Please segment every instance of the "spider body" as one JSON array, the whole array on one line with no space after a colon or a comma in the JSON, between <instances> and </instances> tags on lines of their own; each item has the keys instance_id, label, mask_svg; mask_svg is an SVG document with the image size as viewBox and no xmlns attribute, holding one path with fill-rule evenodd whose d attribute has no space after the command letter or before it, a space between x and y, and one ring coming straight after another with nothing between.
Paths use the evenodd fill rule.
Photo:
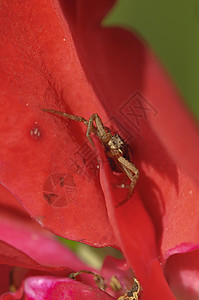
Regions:
<instances>
[{"instance_id":1,"label":"spider body","mask_svg":"<svg viewBox=\"0 0 199 300\"><path fill-rule=\"evenodd\" d=\"M87 121L85 118L69 114L54 110L50 109L43 109L43 111L51 113L62 116L62 117L76 121L83 122L87 127L87 131L86 135L91 144L94 145L91 137L91 133L97 136L101 141L104 146L107 157L115 162L115 165L119 167L119 169L131 180L130 185L121 185L120 187L129 189L128 198L130 198L139 177L139 171L135 166L129 159L128 148L124 141L118 134L112 135L110 129L104 126L102 121L96 112Z\"/></svg>"}]
</instances>

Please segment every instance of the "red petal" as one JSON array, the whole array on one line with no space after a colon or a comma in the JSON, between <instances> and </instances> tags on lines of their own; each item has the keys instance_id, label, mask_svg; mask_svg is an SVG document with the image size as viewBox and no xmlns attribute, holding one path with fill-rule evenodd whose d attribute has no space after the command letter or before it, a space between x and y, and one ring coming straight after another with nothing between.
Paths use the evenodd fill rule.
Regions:
<instances>
[{"instance_id":1,"label":"red petal","mask_svg":"<svg viewBox=\"0 0 199 300\"><path fill-rule=\"evenodd\" d=\"M105 13L112 5L114 1L95 1L95 8L93 8L91 0L78 0L69 4L65 3L67 16L69 16L68 9L77 10L76 22L70 23L74 36L77 48L81 42L81 52L79 52L80 57L87 72L89 77L95 84L96 89L102 104L106 109L110 118L113 116L127 129L132 138L136 138L136 149L139 144L139 156L142 161L146 161L161 171L169 175L167 170L161 170L158 164L163 158L167 160L169 164L167 168L172 164L172 160L179 165L198 182L199 182L198 172L199 168L197 145L199 147L198 130L197 126L192 117L188 112L183 104L179 94L171 81L165 71L146 45L134 34L125 30L117 28L105 28L96 27L101 21ZM91 9L95 9L98 13L92 12L96 18L89 18ZM157 153L156 148L162 152Z\"/></svg>"},{"instance_id":2,"label":"red petal","mask_svg":"<svg viewBox=\"0 0 199 300\"><path fill-rule=\"evenodd\" d=\"M166 259L169 250L182 243L188 243L189 249L198 243L198 216L197 205L199 192L197 185L199 181L199 172L198 150L199 146L198 131L196 124L184 106L178 93L165 72L146 46L134 35L121 29L105 28L96 28L96 19L95 26L85 26L87 5L85 4L76 17L76 22L70 24L74 33L76 44L82 43L80 55L82 62L86 69L88 77L95 83L95 88L103 105L108 113L110 119L115 120L121 132L126 133L134 152L134 160L140 171L140 179L133 196L126 208L121 208L119 212L112 207L125 199L118 191L113 192L110 186L111 176L107 175L106 179L102 178L110 217L117 237L120 232L120 238L126 251L127 257L131 257L132 266L138 271L139 267L136 258L141 261L141 270L146 260L146 264L154 257L156 245ZM140 198L144 203L156 230L156 240L149 220L147 221L146 212L140 204ZM99 1L94 5L106 6ZM137 245L137 253L133 252ZM75 3L82 3L80 0Z\"/></svg>"},{"instance_id":3,"label":"red petal","mask_svg":"<svg viewBox=\"0 0 199 300\"><path fill-rule=\"evenodd\" d=\"M123 251L135 273L135 275L139 280L143 290L143 299L174 299L174 298L167 284L160 266L157 260L158 256L154 228L136 190L131 199L121 205L117 206L119 199L125 199L124 191L116 190L112 187L111 190L108 182L114 179L112 172L106 163L102 172L101 181L106 197L108 210L110 214L110 217L116 236L120 242ZM150 288L154 285L155 282L155 288Z\"/></svg>"},{"instance_id":4,"label":"red petal","mask_svg":"<svg viewBox=\"0 0 199 300\"><path fill-rule=\"evenodd\" d=\"M172 300L176 299L172 293L165 279L161 268L159 262L156 261L155 263L154 261L151 267L151 271L149 275L148 279L145 283L145 286L143 286L143 299L146 300L156 299L167 300Z\"/></svg>"},{"instance_id":5,"label":"red petal","mask_svg":"<svg viewBox=\"0 0 199 300\"><path fill-rule=\"evenodd\" d=\"M163 221L163 236L161 248L164 258L164 260L173 254L178 253L184 253L191 250L198 248L199 244L198 227L198 220L199 210L198 201L199 189L197 185L183 172L180 170L178 171L179 179L178 186L175 191L171 186L168 192L164 186L164 191L168 198L166 204L166 212Z\"/></svg>"},{"instance_id":6,"label":"red petal","mask_svg":"<svg viewBox=\"0 0 199 300\"><path fill-rule=\"evenodd\" d=\"M9 278L10 270L10 266L6 265L0 265L0 283L1 281L0 288L0 296L3 293L8 291L9 289Z\"/></svg>"},{"instance_id":7,"label":"red petal","mask_svg":"<svg viewBox=\"0 0 199 300\"><path fill-rule=\"evenodd\" d=\"M94 151L89 147L82 131L86 129L83 124L70 124L44 112L40 109L45 108L59 107L63 110L80 114L88 117L96 110L101 113L103 111L98 104L96 97L86 78L79 60L67 22L63 17L58 1L49 2L50 1L27 1L20 5L17 1L11 3L3 2L1 8L1 33L2 31L0 50L2 61L0 80L2 94L1 99L1 147L0 151L1 163L0 178L2 182L24 206L33 217L44 226L63 236L97 245L105 245L116 244L108 219L103 195L99 183L96 159L90 165L82 159L82 147L86 147L91 155L96 155ZM94 162L93 170L88 173ZM70 132L74 132L73 137Z\"/></svg>"},{"instance_id":8,"label":"red petal","mask_svg":"<svg viewBox=\"0 0 199 300\"><path fill-rule=\"evenodd\" d=\"M199 176L199 168L198 151L199 145L198 130L194 121L182 103L181 98L168 76L147 47L132 33L116 28L102 28L96 27L107 8L108 4L111 5L112 1L95 1L98 11L97 20L91 19L91 24L87 25L86 21L90 12L88 8L92 2L88 0L80 7L83 1L76 1L75 5L78 10L75 21L70 23L74 35L77 49L81 39L81 51L79 55L90 79L95 83L95 88L102 105L106 110L112 123L115 121L121 132L130 140L130 144L134 154L134 160L140 171L140 178L137 189L142 200L155 226L158 245L162 245L161 250L165 259L168 250L182 243L198 243L198 216L197 205L199 192L198 188ZM133 212L134 204L132 199L132 206L128 210ZM116 191L115 200L119 197ZM132 225L132 231L136 228ZM190 211L192 216L190 219Z\"/></svg>"}]
</instances>

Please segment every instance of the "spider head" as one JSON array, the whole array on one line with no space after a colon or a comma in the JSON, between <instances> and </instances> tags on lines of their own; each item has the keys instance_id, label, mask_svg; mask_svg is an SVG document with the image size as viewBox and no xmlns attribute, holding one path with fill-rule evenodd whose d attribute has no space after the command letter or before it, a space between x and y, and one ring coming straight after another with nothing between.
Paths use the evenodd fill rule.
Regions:
<instances>
[{"instance_id":1,"label":"spider head","mask_svg":"<svg viewBox=\"0 0 199 300\"><path fill-rule=\"evenodd\" d=\"M121 170L114 161L116 157L122 156L128 160L130 160L129 154L129 150L128 145L118 134L114 134L111 138L111 140L105 146L105 150L112 170L116 172L121 172Z\"/></svg>"}]
</instances>

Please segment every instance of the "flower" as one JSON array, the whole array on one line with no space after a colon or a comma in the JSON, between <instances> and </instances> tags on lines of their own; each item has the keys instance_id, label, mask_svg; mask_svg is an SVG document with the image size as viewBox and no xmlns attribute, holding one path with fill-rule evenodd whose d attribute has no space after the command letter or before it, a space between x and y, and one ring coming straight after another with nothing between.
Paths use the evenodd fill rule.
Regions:
<instances>
[{"instance_id":1,"label":"flower","mask_svg":"<svg viewBox=\"0 0 199 300\"><path fill-rule=\"evenodd\" d=\"M195 123L181 102L181 98L163 69L148 47L134 34L120 28L103 28L100 23L115 1L75 1L27 1L23 3L14 2L3 2L1 9L1 72L0 76L1 92L1 119L0 123L1 139L0 155L1 159L0 180L22 205L42 226L59 235L95 246L113 246L122 249L142 286L144 299L173 298L162 271L173 288L172 269L176 256L198 250L198 133ZM97 150L104 163L97 168L96 152L91 149L85 139L85 128L82 124L57 118L43 112L41 108L52 108L88 118L95 112L99 114L105 125L125 133L133 152L133 160L140 171L140 179L130 200L125 202L126 192L113 186L123 180L123 175L116 175L111 169L103 152L101 143L95 142ZM193 281L188 279L189 287Z\"/></svg>"}]
</instances>

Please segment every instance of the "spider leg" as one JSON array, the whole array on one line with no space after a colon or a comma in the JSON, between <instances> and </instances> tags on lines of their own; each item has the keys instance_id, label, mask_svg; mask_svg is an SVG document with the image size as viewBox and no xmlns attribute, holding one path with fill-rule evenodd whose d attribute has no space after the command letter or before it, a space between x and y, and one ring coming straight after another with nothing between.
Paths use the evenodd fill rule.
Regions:
<instances>
[{"instance_id":1,"label":"spider leg","mask_svg":"<svg viewBox=\"0 0 199 300\"><path fill-rule=\"evenodd\" d=\"M134 188L136 184L138 179L139 179L139 172L138 170L133 163L128 161L128 160L121 156L117 158L118 162L119 162L119 166L123 168L125 173L131 181L131 186Z\"/></svg>"},{"instance_id":2,"label":"spider leg","mask_svg":"<svg viewBox=\"0 0 199 300\"><path fill-rule=\"evenodd\" d=\"M139 177L139 172L133 163L130 162L123 157L121 156L122 157L118 157L116 162L125 175L129 178L131 182L130 185L125 185L123 184L119 186L117 184L117 187L124 188L128 188L128 194L126 199L117 205L118 206L122 205L125 202L129 200L134 190L136 184Z\"/></svg>"},{"instance_id":3,"label":"spider leg","mask_svg":"<svg viewBox=\"0 0 199 300\"><path fill-rule=\"evenodd\" d=\"M43 111L55 114L60 116L64 116L62 117L67 118L71 120L82 122L87 126L88 126L88 121L84 118L82 117L69 114L59 111L58 111L51 109L42 109Z\"/></svg>"},{"instance_id":4,"label":"spider leg","mask_svg":"<svg viewBox=\"0 0 199 300\"><path fill-rule=\"evenodd\" d=\"M127 199L126 197L125 202L129 200L131 198L135 185L134 180L134 176L133 176L131 171L127 168L124 166L119 167L121 168L123 172L131 181L130 185L121 184L119 187L123 188L127 188L128 190ZM120 206L123 202L123 200L121 204L120 202Z\"/></svg>"},{"instance_id":5,"label":"spider leg","mask_svg":"<svg viewBox=\"0 0 199 300\"><path fill-rule=\"evenodd\" d=\"M88 126L86 135L92 145L94 146L93 142L91 138L91 132L92 132L98 136L104 143L103 138L107 134L106 132L103 124L101 119L100 118L97 113L95 113L89 118L87 127ZM93 124L95 121L96 127Z\"/></svg>"},{"instance_id":6,"label":"spider leg","mask_svg":"<svg viewBox=\"0 0 199 300\"><path fill-rule=\"evenodd\" d=\"M59 111L58 111L51 109L42 109L43 111L61 116L68 119L76 121L82 122L88 127L86 135L92 145L94 146L91 136L91 132L92 132L99 137L104 143L103 138L103 137L107 137L106 133L107 134L101 119L100 118L97 113L95 113L90 117L88 121L84 118L79 116L77 116ZM96 126L93 124L95 121Z\"/></svg>"}]
</instances>

